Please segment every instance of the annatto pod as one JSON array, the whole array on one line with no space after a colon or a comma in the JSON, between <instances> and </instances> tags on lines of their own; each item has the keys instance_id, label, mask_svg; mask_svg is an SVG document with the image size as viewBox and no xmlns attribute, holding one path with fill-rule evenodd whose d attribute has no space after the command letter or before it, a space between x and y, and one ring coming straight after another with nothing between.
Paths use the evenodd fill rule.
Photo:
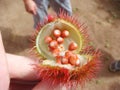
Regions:
<instances>
[{"instance_id":1,"label":"annatto pod","mask_svg":"<svg viewBox=\"0 0 120 90\"><path fill-rule=\"evenodd\" d=\"M101 54L99 50L96 50L92 48L93 47L89 45L90 41L86 32L86 30L83 25L84 24L79 23L77 19L75 17L67 15L66 13L62 12L61 12L58 17L56 17L52 20L46 21L42 24L39 24L35 33L34 37L32 41L34 40L34 49L33 51L37 52L37 57L40 58L40 62L39 63L35 65L35 70L37 70L37 74L39 78L41 78L47 82L50 82L49 86L54 87L57 85L65 85L68 89L72 88L76 89L78 85L83 85L85 82L90 80L95 77L101 66L101 63L100 58ZM64 42L62 44L64 48L62 51L58 52L58 56L53 55L52 50L49 50L49 43L48 45L45 41L46 36L50 36L53 40L56 40L56 37L54 37L53 32L56 29L61 31L66 30L69 32L69 36L64 38ZM65 57L69 62L69 57L66 56L68 52L76 55L78 61L75 63L79 62L79 64L77 65L72 65L70 62L62 64L62 59L60 58L55 58L58 57ZM71 42L75 42L77 44L77 48L75 50L71 51L68 50L69 45ZM59 49L59 45L58 43L58 47L55 48Z\"/></svg>"}]
</instances>

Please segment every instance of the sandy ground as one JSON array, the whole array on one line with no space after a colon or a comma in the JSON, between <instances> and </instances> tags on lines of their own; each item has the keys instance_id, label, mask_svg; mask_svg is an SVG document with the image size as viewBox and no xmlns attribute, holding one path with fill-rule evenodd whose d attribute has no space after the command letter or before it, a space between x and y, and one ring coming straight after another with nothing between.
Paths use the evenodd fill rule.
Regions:
<instances>
[{"instance_id":1,"label":"sandy ground","mask_svg":"<svg viewBox=\"0 0 120 90\"><path fill-rule=\"evenodd\" d=\"M81 22L85 22L85 26L86 24L88 27L88 32L90 36L90 37L93 41L93 43L92 43L95 47L100 49L103 53L104 57L102 58L103 64L103 68L101 72L96 79L93 80L87 83L85 87L81 90L120 90L120 73L112 73L108 71L108 65L112 62L110 61L119 60L120 58L120 42L120 3L119 5L120 1L118 0L71 0L73 9L73 13L78 16ZM31 15L25 12L24 5L22 1L23 0L0 0L0 29L2 32L3 39L6 52L20 55L24 55L26 56L29 49L30 42L28 40L33 31L33 19Z\"/></svg>"}]
</instances>

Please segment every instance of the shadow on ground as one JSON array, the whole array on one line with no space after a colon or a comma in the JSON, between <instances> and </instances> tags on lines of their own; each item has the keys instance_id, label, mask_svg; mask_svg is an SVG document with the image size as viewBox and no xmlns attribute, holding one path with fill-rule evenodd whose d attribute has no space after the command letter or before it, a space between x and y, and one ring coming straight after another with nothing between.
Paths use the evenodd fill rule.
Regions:
<instances>
[{"instance_id":1,"label":"shadow on ground","mask_svg":"<svg viewBox=\"0 0 120 90\"><path fill-rule=\"evenodd\" d=\"M108 53L102 50L100 51L102 51L102 55L101 59L102 63L102 68L100 74L97 76L102 77L109 77L107 78L112 77L120 76L120 72L116 72L114 73L109 71L109 66L112 62L117 61L112 57L113 56Z\"/></svg>"},{"instance_id":2,"label":"shadow on ground","mask_svg":"<svg viewBox=\"0 0 120 90\"><path fill-rule=\"evenodd\" d=\"M110 15L114 18L118 19L119 18L120 20L120 0L104 0L104 2L101 0L95 0L100 4L98 8L101 9L103 9L107 11L107 13L108 11Z\"/></svg>"},{"instance_id":3,"label":"shadow on ground","mask_svg":"<svg viewBox=\"0 0 120 90\"><path fill-rule=\"evenodd\" d=\"M5 49L7 53L11 53L15 54L20 52L28 48L30 48L30 44L29 37L31 36L24 36L16 35L12 33L12 29L10 28L0 27L1 32L2 34L3 42Z\"/></svg>"}]
</instances>

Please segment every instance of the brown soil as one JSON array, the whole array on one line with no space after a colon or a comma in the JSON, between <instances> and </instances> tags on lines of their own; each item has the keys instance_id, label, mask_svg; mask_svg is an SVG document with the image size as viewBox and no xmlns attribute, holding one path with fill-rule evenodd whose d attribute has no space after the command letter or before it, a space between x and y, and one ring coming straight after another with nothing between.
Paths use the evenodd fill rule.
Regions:
<instances>
[{"instance_id":1,"label":"brown soil","mask_svg":"<svg viewBox=\"0 0 120 90\"><path fill-rule=\"evenodd\" d=\"M120 49L119 51L120 45L120 19L120 0L71 0L73 8L73 11L75 15L79 16L80 21L83 23L85 22L85 25L88 26L88 32L93 42L92 44L97 48L98 48L102 51L104 56L103 57L102 59L103 63L103 68L101 72L96 79L93 80L87 83L85 87L81 90L120 90L120 73L112 73L108 71L108 67L111 62L115 60L119 60L120 58ZM0 0L0 29L2 32L3 39L6 52L15 54L20 55L27 55L27 51L28 53L30 43L29 40L28 40L33 31L33 20L32 16L25 11L23 2L21 1L23 0L13 0L15 1L7 0Z\"/></svg>"}]
</instances>

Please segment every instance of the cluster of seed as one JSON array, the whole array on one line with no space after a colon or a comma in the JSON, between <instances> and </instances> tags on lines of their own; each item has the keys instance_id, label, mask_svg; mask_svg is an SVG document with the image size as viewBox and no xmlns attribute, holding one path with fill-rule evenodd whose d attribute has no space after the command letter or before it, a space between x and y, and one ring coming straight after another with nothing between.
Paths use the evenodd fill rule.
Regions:
<instances>
[{"instance_id":1,"label":"cluster of seed","mask_svg":"<svg viewBox=\"0 0 120 90\"><path fill-rule=\"evenodd\" d=\"M80 64L80 62L77 55L72 52L77 49L78 46L77 45L75 42L71 42L68 47L68 50L64 52L66 53L64 55L60 55L60 53L64 51L63 43L65 38L69 37L69 31L67 30L62 30L62 31L58 29L54 29L56 30L53 30L52 35L54 36L52 39L52 36L46 36L45 39L45 43L49 44L48 45L49 50L53 55L55 58L57 63L62 64L68 64L75 65L76 66Z\"/></svg>"}]
</instances>

